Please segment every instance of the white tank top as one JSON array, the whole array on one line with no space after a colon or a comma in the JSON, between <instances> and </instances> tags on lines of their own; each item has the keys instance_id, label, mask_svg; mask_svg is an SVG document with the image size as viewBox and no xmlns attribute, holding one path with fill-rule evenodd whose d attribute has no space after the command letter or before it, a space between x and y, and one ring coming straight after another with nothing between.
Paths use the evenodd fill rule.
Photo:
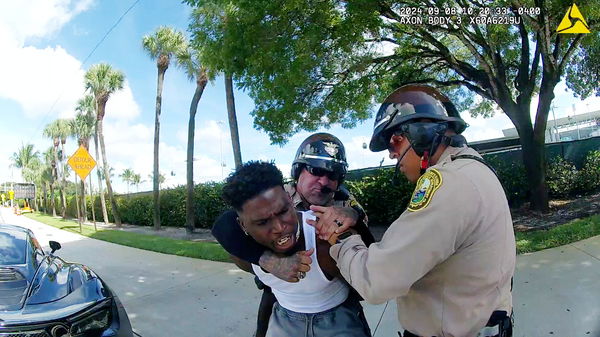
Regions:
<instances>
[{"instance_id":1,"label":"white tank top","mask_svg":"<svg viewBox=\"0 0 600 337\"><path fill-rule=\"evenodd\" d=\"M318 264L315 229L306 223L306 219L314 219L315 217L312 211L302 212L302 223L306 249L315 248L312 257L312 262L310 271L306 274L305 278L296 283L285 282L269 273L265 273L259 266L253 264L252 266L255 273L262 282L272 288L273 293L282 307L295 312L304 313L316 313L326 311L339 305L345 301L348 295L349 291L348 285L336 277L329 282Z\"/></svg>"}]
</instances>

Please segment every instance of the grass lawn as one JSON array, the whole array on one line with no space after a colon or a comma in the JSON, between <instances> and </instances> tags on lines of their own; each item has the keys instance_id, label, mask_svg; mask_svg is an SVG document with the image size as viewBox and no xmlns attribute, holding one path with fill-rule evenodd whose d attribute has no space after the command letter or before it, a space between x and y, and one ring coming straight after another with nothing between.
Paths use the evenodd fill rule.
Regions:
<instances>
[{"instance_id":1,"label":"grass lawn","mask_svg":"<svg viewBox=\"0 0 600 337\"><path fill-rule=\"evenodd\" d=\"M516 233L516 241L518 254L538 251L544 249L555 247L582 240L593 236L600 235L600 215L594 215L589 217L577 220L546 230L523 232Z\"/></svg>"},{"instance_id":2,"label":"grass lawn","mask_svg":"<svg viewBox=\"0 0 600 337\"><path fill-rule=\"evenodd\" d=\"M102 230L94 231L93 226L82 225L83 231L81 234L78 222L54 218L51 216L39 213L30 213L25 215L27 217L54 227L89 237L126 246L148 250L167 254L218 261L230 262L229 256L223 248L218 243L200 242L195 242L184 240L173 239L164 237L116 230Z\"/></svg>"}]
</instances>

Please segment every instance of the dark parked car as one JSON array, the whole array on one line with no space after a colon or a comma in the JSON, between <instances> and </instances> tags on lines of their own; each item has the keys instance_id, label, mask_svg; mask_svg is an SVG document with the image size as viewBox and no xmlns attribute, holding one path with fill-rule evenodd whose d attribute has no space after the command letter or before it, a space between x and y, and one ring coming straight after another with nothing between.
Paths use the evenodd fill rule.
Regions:
<instances>
[{"instance_id":1,"label":"dark parked car","mask_svg":"<svg viewBox=\"0 0 600 337\"><path fill-rule=\"evenodd\" d=\"M134 336L126 311L118 298L102 280L91 269L84 265L66 262L53 254L61 246L58 242L50 241L51 253L44 252L31 231L22 227L0 224L0 337L73 337L77 336L96 337L119 336L117 337Z\"/></svg>"}]
</instances>

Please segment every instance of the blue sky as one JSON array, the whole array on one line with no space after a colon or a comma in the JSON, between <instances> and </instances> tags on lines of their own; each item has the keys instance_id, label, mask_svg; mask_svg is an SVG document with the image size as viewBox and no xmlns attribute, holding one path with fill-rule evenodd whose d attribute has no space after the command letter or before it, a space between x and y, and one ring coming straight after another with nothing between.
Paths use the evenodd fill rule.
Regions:
<instances>
[{"instance_id":1,"label":"blue sky","mask_svg":"<svg viewBox=\"0 0 600 337\"><path fill-rule=\"evenodd\" d=\"M125 168L131 168L146 180L152 171L152 159L156 86L156 65L140 47L143 35L152 33L160 24L186 31L190 9L177 1L140 0L107 37L84 65L85 58L124 12L133 4L134 0L25 0L20 1L3 1L0 5L0 64L9 65L0 84L0 182L20 179L19 170L10 167L10 157L21 144L31 143L41 152L51 146L51 141L42 136L43 127L55 119L73 117L75 102L84 95L83 74L93 63L106 62L125 73L126 87L112 96L108 103L105 122L108 163L115 168L114 186L119 193L128 189L118 176ZM195 182L221 180L234 166L228 129L223 78L217 78L205 91L199 105L196 121L195 164ZM185 183L185 163L187 136L188 110L195 86L173 65L167 72L164 84L160 140L160 169L167 177L167 187ZM297 147L309 133L295 134L284 147L270 145L267 135L253 128L250 114L254 103L245 93L235 90L243 160L272 158L287 175ZM377 165L385 157L384 164L391 164L386 153L372 153L361 146L370 139L373 120L369 119L352 130L345 130L335 126L327 131L337 135L346 145L350 169ZM464 114L471 127L464 133L469 141L500 137L502 129L512 127L510 122L502 113L491 119L473 119ZM555 90L556 118L572 114L572 103L582 112L599 107L598 98L583 102L575 101L562 83ZM66 144L69 155L76 150L75 140L70 139ZM151 183L140 184L140 190L151 189Z\"/></svg>"}]
</instances>

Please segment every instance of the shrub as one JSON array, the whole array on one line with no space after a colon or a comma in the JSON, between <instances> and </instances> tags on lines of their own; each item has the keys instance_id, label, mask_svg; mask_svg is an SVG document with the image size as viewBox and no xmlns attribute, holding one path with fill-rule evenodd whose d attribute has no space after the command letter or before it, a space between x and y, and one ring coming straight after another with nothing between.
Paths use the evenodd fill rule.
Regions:
<instances>
[{"instance_id":1,"label":"shrub","mask_svg":"<svg viewBox=\"0 0 600 337\"><path fill-rule=\"evenodd\" d=\"M578 178L576 184L578 189L582 192L588 192L596 190L600 187L600 151L590 151L586 157L585 163L577 178Z\"/></svg>"},{"instance_id":2,"label":"shrub","mask_svg":"<svg viewBox=\"0 0 600 337\"><path fill-rule=\"evenodd\" d=\"M217 216L223 212L227 207L220 197L222 187L222 183L212 183L199 184L194 187L194 198L195 226L198 228L210 228ZM134 195L118 196L117 201L122 221L129 224L147 226L153 226L153 193L143 193ZM186 220L186 186L179 186L175 188L162 190L160 194L160 210L161 226L181 227L185 226ZM97 218L101 209L99 198L96 202L97 206L96 210ZM112 216L109 208L109 215L110 221L113 221Z\"/></svg>"},{"instance_id":3,"label":"shrub","mask_svg":"<svg viewBox=\"0 0 600 337\"><path fill-rule=\"evenodd\" d=\"M123 223L133 224L131 225L149 226L153 226L153 198L152 194L145 194L141 195L124 196L117 199Z\"/></svg>"},{"instance_id":4,"label":"shrub","mask_svg":"<svg viewBox=\"0 0 600 337\"><path fill-rule=\"evenodd\" d=\"M369 219L369 225L390 225L405 210L414 189L414 184L412 184L401 174L399 174L398 185L393 185L392 180L395 169L385 168L377 169L371 176L365 176L357 181L346 181L350 191L364 208Z\"/></svg>"},{"instance_id":5,"label":"shrub","mask_svg":"<svg viewBox=\"0 0 600 337\"><path fill-rule=\"evenodd\" d=\"M529 192L526 174L524 166L520 161L516 162L511 160L502 160L500 156L494 155L486 155L484 158L495 170L504 189L510 206L515 207L520 205L529 198Z\"/></svg>"},{"instance_id":6,"label":"shrub","mask_svg":"<svg viewBox=\"0 0 600 337\"><path fill-rule=\"evenodd\" d=\"M577 190L576 181L578 177L578 172L573 164L561 157L555 157L548 166L546 178L550 196L553 197L564 197L570 195Z\"/></svg>"}]
</instances>

